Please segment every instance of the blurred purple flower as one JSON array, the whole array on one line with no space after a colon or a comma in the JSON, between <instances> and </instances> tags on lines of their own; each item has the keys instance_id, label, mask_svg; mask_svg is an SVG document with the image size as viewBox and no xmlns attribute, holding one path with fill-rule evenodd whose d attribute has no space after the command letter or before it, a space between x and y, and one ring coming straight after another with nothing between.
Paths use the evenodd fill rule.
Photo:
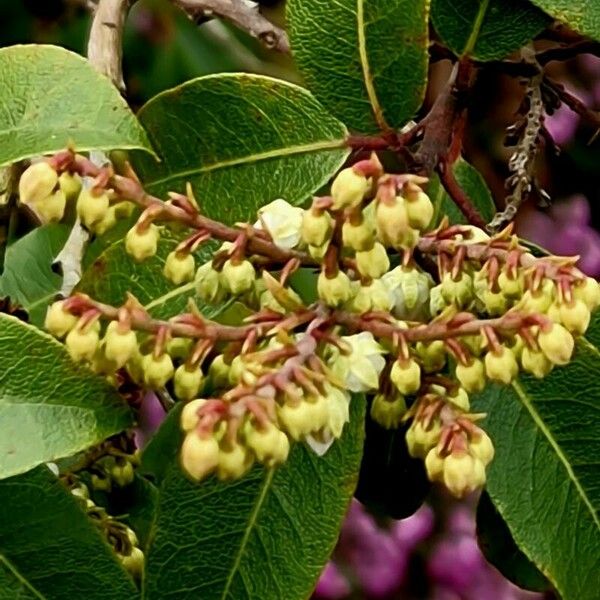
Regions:
<instances>
[{"instance_id":1,"label":"blurred purple flower","mask_svg":"<svg viewBox=\"0 0 600 600\"><path fill-rule=\"evenodd\" d=\"M334 563L331 560L326 566L319 580L315 591L315 595L322 600L342 600L351 594L351 587L349 582L342 574Z\"/></svg>"}]
</instances>

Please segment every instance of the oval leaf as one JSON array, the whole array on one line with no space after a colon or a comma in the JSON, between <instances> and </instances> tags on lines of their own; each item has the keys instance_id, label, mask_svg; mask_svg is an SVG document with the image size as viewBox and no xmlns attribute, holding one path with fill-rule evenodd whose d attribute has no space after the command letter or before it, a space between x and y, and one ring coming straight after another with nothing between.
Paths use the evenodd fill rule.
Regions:
<instances>
[{"instance_id":1,"label":"oval leaf","mask_svg":"<svg viewBox=\"0 0 600 600\"><path fill-rule=\"evenodd\" d=\"M346 129L341 123L329 115L307 91L295 85L263 76L240 74L224 74L199 78L157 96L140 109L139 117L163 162L157 163L145 156L138 156L134 166L150 192L163 198L172 190L184 192L186 182L191 182L204 214L229 223L254 218L257 208L281 196L292 203L300 203L325 183L343 163L348 153L345 147Z\"/></svg>"},{"instance_id":2,"label":"oval leaf","mask_svg":"<svg viewBox=\"0 0 600 600\"><path fill-rule=\"evenodd\" d=\"M191 482L184 477L174 456L180 443L176 413L171 415L164 425L167 436L160 432L147 451L156 471L164 476L159 492L159 502L149 550L142 597L146 599L209 600L300 600L308 597L335 544L343 518L354 490L362 451L364 412L364 398L356 396L351 404L351 419L341 439L334 444L324 457L319 457L304 445L295 445L286 464L278 470L267 470L257 467L241 480L226 485L212 478L198 485ZM165 458L171 462L165 466Z\"/></svg>"},{"instance_id":3,"label":"oval leaf","mask_svg":"<svg viewBox=\"0 0 600 600\"><path fill-rule=\"evenodd\" d=\"M132 599L137 597L135 585L118 563L114 554L102 538L96 525L84 514L77 501L44 465L27 473L0 481L0 597L7 599L63 600L69 598L84 598L88 600L105 600L109 598Z\"/></svg>"},{"instance_id":4,"label":"oval leaf","mask_svg":"<svg viewBox=\"0 0 600 600\"><path fill-rule=\"evenodd\" d=\"M538 6L554 17L554 18L567 24L572 28L597 40L600 40L600 4L595 0L531 0L534 4Z\"/></svg>"},{"instance_id":5,"label":"oval leaf","mask_svg":"<svg viewBox=\"0 0 600 600\"><path fill-rule=\"evenodd\" d=\"M417 111L422 104L427 83L428 63L428 30L429 0L341 0L334 2L319 0L287 0L287 18L294 57L310 89L320 101L353 130L365 133L402 127Z\"/></svg>"},{"instance_id":6,"label":"oval leaf","mask_svg":"<svg viewBox=\"0 0 600 600\"><path fill-rule=\"evenodd\" d=\"M61 288L62 278L51 269L54 260L63 247L69 235L69 226L58 224L53 224L37 228L15 242L8 247L5 254L4 271L0 277L0 297L8 297L15 303L23 307L29 314L29 321L40 327L43 323L47 307Z\"/></svg>"},{"instance_id":7,"label":"oval leaf","mask_svg":"<svg viewBox=\"0 0 600 600\"><path fill-rule=\"evenodd\" d=\"M59 47L40 45L24 45L0 49L0 82L2 89L0 100L0 166L33 156L55 152L71 146L79 150L141 149L151 152L151 148L144 131L117 90L107 78L97 73L87 61L78 55Z\"/></svg>"},{"instance_id":8,"label":"oval leaf","mask_svg":"<svg viewBox=\"0 0 600 600\"><path fill-rule=\"evenodd\" d=\"M489 413L484 426L496 444L496 456L490 468L487 489L494 504L507 524L516 543L556 588L564 600L593 600L597 597L600 568L600 519L598 515L600 504L600 487L597 482L600 463L600 395L596 386L600 376L600 352L590 341L583 339L577 343L577 355L569 366L557 369L542 381L524 376L511 387L490 386L480 397L474 408ZM589 337L600 337L600 319L597 315Z\"/></svg>"},{"instance_id":9,"label":"oval leaf","mask_svg":"<svg viewBox=\"0 0 600 600\"><path fill-rule=\"evenodd\" d=\"M526 44L548 26L550 20L543 12L523 0L432 0L432 20L436 30L446 45L458 56L469 55L480 60L490 60L501 59Z\"/></svg>"},{"instance_id":10,"label":"oval leaf","mask_svg":"<svg viewBox=\"0 0 600 600\"><path fill-rule=\"evenodd\" d=\"M481 173L463 158L459 158L453 167L454 176L459 185L466 193L472 203L486 222L490 222L496 213L496 209L492 195ZM430 182L428 192L433 203L435 212L432 222L437 226L444 216L448 216L451 224L467 224L466 218L452 199L445 190L440 181L438 176L434 175Z\"/></svg>"},{"instance_id":11,"label":"oval leaf","mask_svg":"<svg viewBox=\"0 0 600 600\"><path fill-rule=\"evenodd\" d=\"M131 413L113 387L87 369L73 364L64 347L50 336L10 316L0 314L0 360L2 367L0 374L0 479L24 472L41 463L72 455L132 425L133 421Z\"/></svg>"}]
</instances>

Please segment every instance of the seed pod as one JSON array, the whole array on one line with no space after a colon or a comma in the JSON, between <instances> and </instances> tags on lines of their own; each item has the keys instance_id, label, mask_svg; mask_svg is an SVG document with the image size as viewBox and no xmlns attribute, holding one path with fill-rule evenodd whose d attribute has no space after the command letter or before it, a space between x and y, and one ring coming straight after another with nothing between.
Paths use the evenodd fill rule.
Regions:
<instances>
[{"instance_id":1,"label":"seed pod","mask_svg":"<svg viewBox=\"0 0 600 600\"><path fill-rule=\"evenodd\" d=\"M158 249L159 233L158 226L151 224L146 228L141 228L137 225L130 229L126 235L125 242L126 251L137 261L142 261L155 255Z\"/></svg>"},{"instance_id":2,"label":"seed pod","mask_svg":"<svg viewBox=\"0 0 600 600\"><path fill-rule=\"evenodd\" d=\"M36 204L42 202L53 193L58 183L58 175L48 162L42 161L30 165L23 173L19 181L19 193L20 201L25 204Z\"/></svg>"}]
</instances>

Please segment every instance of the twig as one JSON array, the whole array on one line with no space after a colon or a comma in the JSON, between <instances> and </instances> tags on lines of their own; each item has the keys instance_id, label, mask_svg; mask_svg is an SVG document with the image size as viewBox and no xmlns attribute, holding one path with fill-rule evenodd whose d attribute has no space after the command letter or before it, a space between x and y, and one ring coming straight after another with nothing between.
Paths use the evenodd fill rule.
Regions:
<instances>
[{"instance_id":1,"label":"twig","mask_svg":"<svg viewBox=\"0 0 600 600\"><path fill-rule=\"evenodd\" d=\"M563 85L550 77L544 77L544 84L549 86L551 90L555 92L563 103L572 110L581 116L587 122L596 127L600 127L600 113L589 108L580 100L575 96L567 91Z\"/></svg>"},{"instance_id":2,"label":"twig","mask_svg":"<svg viewBox=\"0 0 600 600\"><path fill-rule=\"evenodd\" d=\"M216 16L224 19L261 41L268 48L287 53L291 50L286 32L272 23L261 14L257 3L246 0L172 0L173 3L195 19L208 16Z\"/></svg>"},{"instance_id":3,"label":"twig","mask_svg":"<svg viewBox=\"0 0 600 600\"><path fill-rule=\"evenodd\" d=\"M537 54L536 57L538 63L543 66L552 61L566 61L576 57L582 54L590 54L600 57L600 43L595 41L586 41L588 40L566 46L563 46L546 50Z\"/></svg>"}]
</instances>

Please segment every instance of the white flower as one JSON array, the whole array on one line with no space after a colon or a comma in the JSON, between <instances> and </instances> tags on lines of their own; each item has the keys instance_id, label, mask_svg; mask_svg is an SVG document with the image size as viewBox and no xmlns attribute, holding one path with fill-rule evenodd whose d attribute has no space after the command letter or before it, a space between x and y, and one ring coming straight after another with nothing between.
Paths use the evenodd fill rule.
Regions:
<instances>
[{"instance_id":1,"label":"white flower","mask_svg":"<svg viewBox=\"0 0 600 600\"><path fill-rule=\"evenodd\" d=\"M254 225L255 228L265 230L268 232L276 246L285 249L291 249L297 246L301 239L301 232L303 216L303 209L293 206L283 199L277 199L259 209L258 213L259 219Z\"/></svg>"},{"instance_id":2,"label":"white flower","mask_svg":"<svg viewBox=\"0 0 600 600\"><path fill-rule=\"evenodd\" d=\"M429 275L414 268L407 268L400 266L385 274L382 279L392 295L394 304L391 312L396 318L406 320L421 320L429 315L430 290L433 284Z\"/></svg>"},{"instance_id":3,"label":"white flower","mask_svg":"<svg viewBox=\"0 0 600 600\"><path fill-rule=\"evenodd\" d=\"M319 433L307 435L306 440L307 444L317 455L322 456L327 452L335 440L341 437L345 425L350 419L350 412L349 410L351 397L349 393L336 387L326 384L326 396L328 412L328 419L326 427Z\"/></svg>"},{"instance_id":4,"label":"white flower","mask_svg":"<svg viewBox=\"0 0 600 600\"><path fill-rule=\"evenodd\" d=\"M376 391L379 387L379 376L385 365L385 360L382 355L386 352L383 347L378 344L370 332L362 332L356 335L341 337L342 341L351 348L350 354L342 354L337 350L333 352L330 362L332 371L349 391L356 392Z\"/></svg>"}]
</instances>

